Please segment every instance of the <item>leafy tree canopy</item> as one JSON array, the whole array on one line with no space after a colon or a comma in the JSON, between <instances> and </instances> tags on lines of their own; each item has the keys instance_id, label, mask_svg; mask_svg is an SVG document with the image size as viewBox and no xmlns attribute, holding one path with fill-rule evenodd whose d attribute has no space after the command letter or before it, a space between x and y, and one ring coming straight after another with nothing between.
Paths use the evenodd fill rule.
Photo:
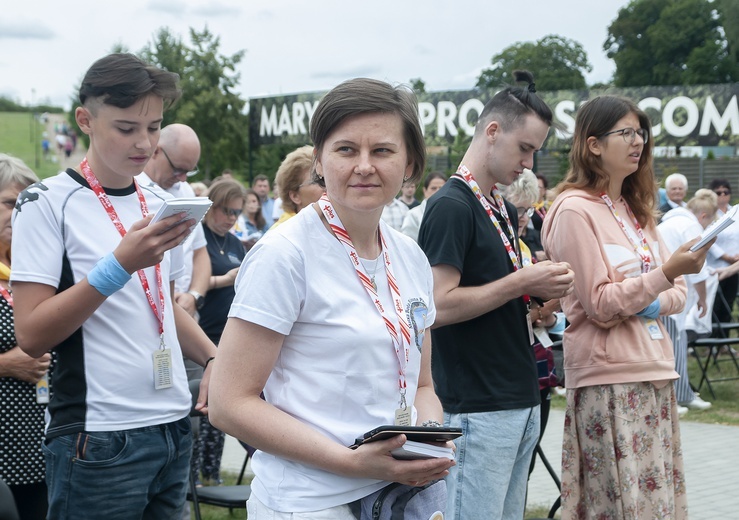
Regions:
<instances>
[{"instance_id":1,"label":"leafy tree canopy","mask_svg":"<svg viewBox=\"0 0 739 520\"><path fill-rule=\"evenodd\" d=\"M546 90L582 89L586 87L584 74L593 70L587 58L587 54L580 43L557 35L548 35L535 42L519 42L508 47L491 59L492 67L483 70L479 78L476 87L484 89L493 89L515 83L512 76L513 70L524 69L533 72L537 89Z\"/></svg>"},{"instance_id":2,"label":"leafy tree canopy","mask_svg":"<svg viewBox=\"0 0 739 520\"><path fill-rule=\"evenodd\" d=\"M739 69L735 58L730 55L724 29L721 24L724 17L716 8L722 9L721 2L712 2L708 0L632 0L630 4L620 10L618 16L608 28L608 36L603 47L607 54L617 64L613 83L619 87L654 85L682 85L724 83L734 81L739 77ZM724 2L727 12L735 7L735 0ZM737 31L736 21L732 20L731 30Z\"/></svg>"},{"instance_id":3,"label":"leafy tree canopy","mask_svg":"<svg viewBox=\"0 0 739 520\"><path fill-rule=\"evenodd\" d=\"M166 28L160 29L151 43L139 53L143 60L179 74L182 96L178 103L165 113L163 126L175 122L189 125L196 131L201 143L201 154L199 169L206 179L216 177L225 169L230 169L242 178L246 170L248 121L245 112L245 102L234 90L239 83L240 75L235 71L244 54L243 50L226 57L219 52L220 38L213 35L206 27L202 32L190 29L190 46L175 36Z\"/></svg>"}]
</instances>

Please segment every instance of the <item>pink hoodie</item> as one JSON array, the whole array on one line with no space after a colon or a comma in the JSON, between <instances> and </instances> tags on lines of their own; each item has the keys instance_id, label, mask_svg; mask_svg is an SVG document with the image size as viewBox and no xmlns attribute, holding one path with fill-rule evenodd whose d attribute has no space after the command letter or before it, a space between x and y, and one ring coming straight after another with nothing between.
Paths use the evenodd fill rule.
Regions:
<instances>
[{"instance_id":1,"label":"pink hoodie","mask_svg":"<svg viewBox=\"0 0 739 520\"><path fill-rule=\"evenodd\" d=\"M607 384L652 381L660 387L676 377L673 348L666 329L659 323L662 339L652 339L644 319L635 315L659 297L661 317L681 312L686 300L686 288L681 276L672 285L663 273L661 266L670 254L653 225L644 230L653 259L650 273L641 274L641 258L601 197L580 190L570 189L561 194L548 211L541 232L542 240L546 253L551 260L569 262L575 274L575 291L562 300L563 310L570 324L565 331L563 342L567 388ZM621 197L613 204L626 226L633 231L634 224ZM598 326L594 321L609 322L621 316L630 317L609 329Z\"/></svg>"}]
</instances>

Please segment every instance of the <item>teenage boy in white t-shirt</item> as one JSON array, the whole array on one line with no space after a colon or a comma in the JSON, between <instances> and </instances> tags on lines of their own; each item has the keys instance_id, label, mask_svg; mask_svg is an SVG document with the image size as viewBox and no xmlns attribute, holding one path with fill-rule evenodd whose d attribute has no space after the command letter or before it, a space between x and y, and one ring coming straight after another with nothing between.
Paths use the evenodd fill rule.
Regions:
<instances>
[{"instance_id":1,"label":"teenage boy in white t-shirt","mask_svg":"<svg viewBox=\"0 0 739 520\"><path fill-rule=\"evenodd\" d=\"M19 196L14 216L13 275L18 346L35 358L55 348L58 359L45 446L49 492L49 517L57 519L97 517L104 506L106 519L174 518L184 506L192 441L189 422L190 396L181 353L205 367L197 408L207 412L208 364L217 350L183 309L173 303L173 280L182 272L182 251L178 246L194 223L175 216L147 226L166 195L133 182L157 147L164 107L178 99L177 75L150 66L130 54L111 54L92 64L78 91L81 105L75 112L77 124L90 138L89 151L80 165L29 187Z\"/></svg>"}]
</instances>

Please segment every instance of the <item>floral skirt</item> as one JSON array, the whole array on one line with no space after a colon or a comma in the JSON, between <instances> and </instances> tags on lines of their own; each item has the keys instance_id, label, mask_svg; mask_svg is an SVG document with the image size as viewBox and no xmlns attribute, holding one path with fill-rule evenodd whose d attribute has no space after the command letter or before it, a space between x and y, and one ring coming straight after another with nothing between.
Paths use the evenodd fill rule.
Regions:
<instances>
[{"instance_id":1,"label":"floral skirt","mask_svg":"<svg viewBox=\"0 0 739 520\"><path fill-rule=\"evenodd\" d=\"M650 383L628 383L568 389L562 455L562 519L632 520L673 519L687 519L687 502L677 409L673 383L658 389Z\"/></svg>"}]
</instances>

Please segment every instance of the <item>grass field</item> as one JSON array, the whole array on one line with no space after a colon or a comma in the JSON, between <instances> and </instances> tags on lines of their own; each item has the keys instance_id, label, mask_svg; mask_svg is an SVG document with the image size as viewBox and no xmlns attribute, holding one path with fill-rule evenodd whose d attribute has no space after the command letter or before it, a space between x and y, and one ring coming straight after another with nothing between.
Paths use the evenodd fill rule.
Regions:
<instances>
[{"instance_id":1,"label":"grass field","mask_svg":"<svg viewBox=\"0 0 739 520\"><path fill-rule=\"evenodd\" d=\"M59 172L59 164L50 159L56 158L54 150L53 135L49 136L52 146L48 160L44 159L41 146L42 133L46 130L45 126L38 121L33 119L31 113L16 113L0 112L0 152L9 154L21 159L41 178L45 178Z\"/></svg>"}]
</instances>

